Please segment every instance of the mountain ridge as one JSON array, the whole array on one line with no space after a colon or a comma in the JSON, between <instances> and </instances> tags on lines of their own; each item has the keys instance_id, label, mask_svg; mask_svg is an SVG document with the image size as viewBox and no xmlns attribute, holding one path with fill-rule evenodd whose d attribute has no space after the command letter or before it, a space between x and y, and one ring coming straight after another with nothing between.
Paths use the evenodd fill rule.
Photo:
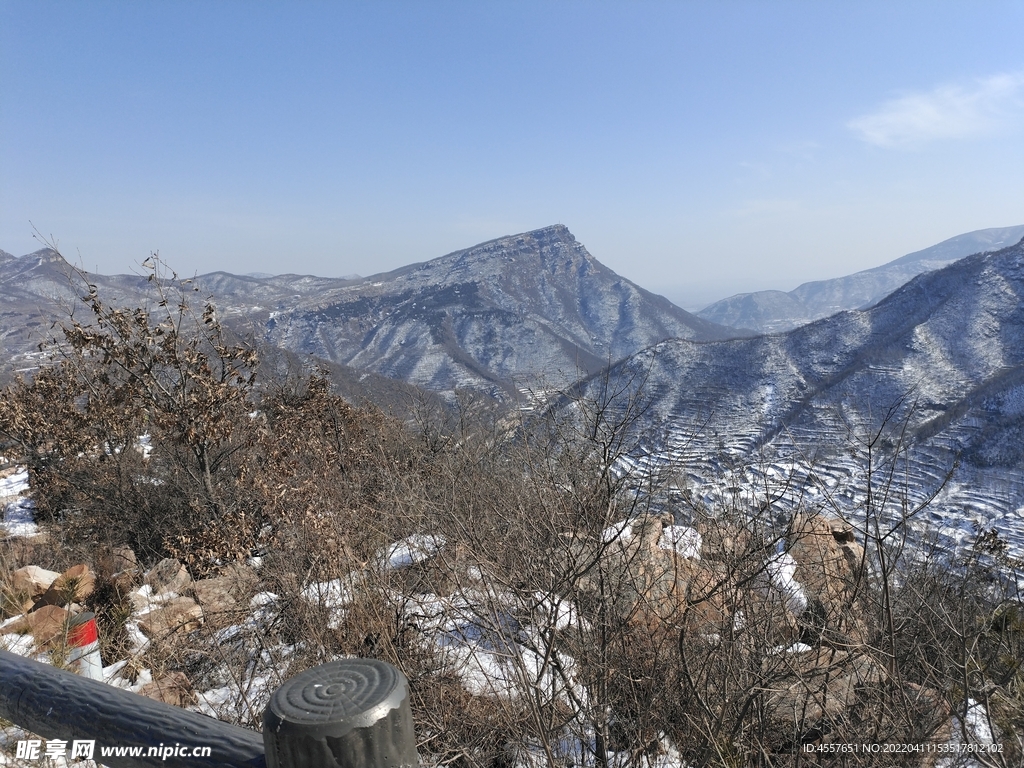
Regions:
<instances>
[{"instance_id":1,"label":"mountain ridge","mask_svg":"<svg viewBox=\"0 0 1024 768\"><path fill-rule=\"evenodd\" d=\"M558 225L498 238L430 260L371 276L339 293L299 305L284 317L272 317L267 338L279 344L439 389L467 386L482 387L519 378L544 374L568 381L578 373L593 370L660 339L679 336L704 340L744 334L700 319L614 273L592 256L565 226Z\"/></svg>"},{"instance_id":2,"label":"mountain ridge","mask_svg":"<svg viewBox=\"0 0 1024 768\"><path fill-rule=\"evenodd\" d=\"M736 295L716 302L696 313L700 317L734 327L750 328L759 332L776 332L785 331L840 311L864 308L877 302L917 275L932 270L940 268L971 254L996 250L1009 246L1024 238L1024 225L1011 227L984 229L962 234L873 268L832 279L806 282L791 291L761 291Z\"/></svg>"},{"instance_id":3,"label":"mountain ridge","mask_svg":"<svg viewBox=\"0 0 1024 768\"><path fill-rule=\"evenodd\" d=\"M518 383L546 379L565 383L657 341L674 336L708 340L748 334L703 320L618 275L594 258L563 224L497 238L449 254L366 277L334 278L289 274L266 277L214 272L192 278L192 285L213 296L221 318L241 332L245 327L269 345L440 391L471 387L499 397L515 396ZM9 313L0 334L17 336L17 317L39 324L43 316L27 307L72 303L81 292L71 267L53 251L44 250L2 263L0 294L8 287L8 305L24 311ZM87 275L104 296L136 304L147 300L145 275ZM31 355L28 338L18 337L20 352Z\"/></svg>"}]
</instances>

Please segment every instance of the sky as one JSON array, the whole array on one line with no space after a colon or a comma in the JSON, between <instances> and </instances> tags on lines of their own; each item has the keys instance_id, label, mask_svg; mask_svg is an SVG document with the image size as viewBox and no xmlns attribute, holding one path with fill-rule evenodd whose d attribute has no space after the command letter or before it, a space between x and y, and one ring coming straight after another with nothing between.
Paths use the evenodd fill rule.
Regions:
<instances>
[{"instance_id":1,"label":"sky","mask_svg":"<svg viewBox=\"0 0 1024 768\"><path fill-rule=\"evenodd\" d=\"M214 271L367 275L426 260L494 238L562 222L603 264L691 310L737 292L780 289L869 268L967 231L1024 224L1024 2L598 2L509 2L111 1L0 0L0 248L19 256L54 238L65 256L93 272L128 273L154 251L182 276Z\"/></svg>"}]
</instances>

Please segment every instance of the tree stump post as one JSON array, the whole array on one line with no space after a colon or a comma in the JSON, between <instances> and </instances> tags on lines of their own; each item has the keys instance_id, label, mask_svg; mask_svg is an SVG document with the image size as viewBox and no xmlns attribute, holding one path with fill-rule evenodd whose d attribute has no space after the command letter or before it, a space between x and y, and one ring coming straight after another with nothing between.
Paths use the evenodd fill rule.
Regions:
<instances>
[{"instance_id":1,"label":"tree stump post","mask_svg":"<svg viewBox=\"0 0 1024 768\"><path fill-rule=\"evenodd\" d=\"M381 660L349 659L329 663L305 671L285 682L273 695L264 714L263 733L267 768L416 768L418 761L407 679L399 670Z\"/></svg>"}]
</instances>

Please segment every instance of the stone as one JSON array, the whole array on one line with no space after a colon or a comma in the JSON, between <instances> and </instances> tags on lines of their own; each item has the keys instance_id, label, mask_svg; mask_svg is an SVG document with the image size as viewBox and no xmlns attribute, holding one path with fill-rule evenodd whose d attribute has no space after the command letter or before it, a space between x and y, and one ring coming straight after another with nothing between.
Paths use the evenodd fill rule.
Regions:
<instances>
[{"instance_id":1,"label":"stone","mask_svg":"<svg viewBox=\"0 0 1024 768\"><path fill-rule=\"evenodd\" d=\"M163 702L169 705L183 708L196 702L197 698L193 688L186 675L181 672L175 671L166 674L158 679L144 685L136 692L140 695Z\"/></svg>"},{"instance_id":2,"label":"stone","mask_svg":"<svg viewBox=\"0 0 1024 768\"><path fill-rule=\"evenodd\" d=\"M55 605L66 606L71 603L82 601L95 590L95 575L88 565L81 564L68 569L57 577L42 596L38 598L32 610L37 610L47 605Z\"/></svg>"},{"instance_id":3,"label":"stone","mask_svg":"<svg viewBox=\"0 0 1024 768\"><path fill-rule=\"evenodd\" d=\"M810 652L787 655L785 661L789 670L771 685L773 692L768 698L768 706L772 716L791 738L798 739L824 722L841 720L844 713L857 703L859 690L863 687L879 685L885 677L882 667L870 657L860 653L820 648Z\"/></svg>"},{"instance_id":4,"label":"stone","mask_svg":"<svg viewBox=\"0 0 1024 768\"><path fill-rule=\"evenodd\" d=\"M147 584L139 589L129 592L127 597L135 612L142 613L163 605L164 601L161 597L154 595L151 589Z\"/></svg>"},{"instance_id":5,"label":"stone","mask_svg":"<svg viewBox=\"0 0 1024 768\"><path fill-rule=\"evenodd\" d=\"M39 645L48 643L66 633L70 613L63 608L55 605L48 605L42 607L38 610L25 614L19 621L11 623L2 629L0 633L31 634Z\"/></svg>"},{"instance_id":6,"label":"stone","mask_svg":"<svg viewBox=\"0 0 1024 768\"><path fill-rule=\"evenodd\" d=\"M160 594L170 592L181 592L191 584L192 580L185 566L175 558L166 558L158 563L144 576L144 583L149 585L155 594Z\"/></svg>"},{"instance_id":7,"label":"stone","mask_svg":"<svg viewBox=\"0 0 1024 768\"><path fill-rule=\"evenodd\" d=\"M140 579L138 572L126 571L122 571L110 577L110 581L119 594L123 595L131 593L138 587Z\"/></svg>"},{"instance_id":8,"label":"stone","mask_svg":"<svg viewBox=\"0 0 1024 768\"><path fill-rule=\"evenodd\" d=\"M234 590L235 582L229 577L218 577L195 581L192 585L192 590L202 610L206 623L217 628L231 623L240 607Z\"/></svg>"},{"instance_id":9,"label":"stone","mask_svg":"<svg viewBox=\"0 0 1024 768\"><path fill-rule=\"evenodd\" d=\"M140 569L136 554L130 547L121 546L112 548L103 552L98 559L97 567L100 573L107 578L111 578L123 572L136 573Z\"/></svg>"},{"instance_id":10,"label":"stone","mask_svg":"<svg viewBox=\"0 0 1024 768\"><path fill-rule=\"evenodd\" d=\"M180 596L170 600L161 607L152 610L142 616L139 620L139 628L146 637L152 640L162 638L177 632L188 632L198 628L203 623L203 611L196 601L188 597Z\"/></svg>"},{"instance_id":11,"label":"stone","mask_svg":"<svg viewBox=\"0 0 1024 768\"><path fill-rule=\"evenodd\" d=\"M232 596L237 600L246 600L259 582L259 578L253 569L244 563L236 561L223 568L218 578L228 579Z\"/></svg>"},{"instance_id":12,"label":"stone","mask_svg":"<svg viewBox=\"0 0 1024 768\"><path fill-rule=\"evenodd\" d=\"M61 574L33 565L29 565L18 569L12 573L11 586L15 593L26 594L33 601L41 596Z\"/></svg>"},{"instance_id":13,"label":"stone","mask_svg":"<svg viewBox=\"0 0 1024 768\"><path fill-rule=\"evenodd\" d=\"M827 642L835 647L864 645L869 639L868 612L862 604L863 581L865 577L862 546L856 542L853 528L846 522L834 518L796 514L792 522L789 537L789 552L796 563L795 580L801 584L808 599L808 608L799 619L809 643Z\"/></svg>"},{"instance_id":14,"label":"stone","mask_svg":"<svg viewBox=\"0 0 1024 768\"><path fill-rule=\"evenodd\" d=\"M742 528L716 520L701 520L695 526L702 539L703 545L701 555L703 559L728 563L734 563L747 557L752 550L752 542L750 532Z\"/></svg>"}]
</instances>

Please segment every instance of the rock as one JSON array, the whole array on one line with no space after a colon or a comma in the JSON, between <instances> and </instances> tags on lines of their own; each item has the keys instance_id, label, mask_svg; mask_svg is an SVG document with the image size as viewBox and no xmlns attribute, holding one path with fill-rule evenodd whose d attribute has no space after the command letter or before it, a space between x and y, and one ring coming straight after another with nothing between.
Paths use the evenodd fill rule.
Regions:
<instances>
[{"instance_id":1,"label":"rock","mask_svg":"<svg viewBox=\"0 0 1024 768\"><path fill-rule=\"evenodd\" d=\"M102 553L98 559L97 567L100 573L107 578L111 578L123 572L136 573L139 569L139 564L135 553L130 547L122 546L112 548Z\"/></svg>"},{"instance_id":2,"label":"rock","mask_svg":"<svg viewBox=\"0 0 1024 768\"><path fill-rule=\"evenodd\" d=\"M237 613L246 605L253 588L258 582L258 578L252 569L241 563L236 562L224 568L219 576L192 582L192 592L203 609L206 621L215 625L224 625L232 622L237 617Z\"/></svg>"},{"instance_id":3,"label":"rock","mask_svg":"<svg viewBox=\"0 0 1024 768\"><path fill-rule=\"evenodd\" d=\"M253 569L244 563L236 561L225 567L218 578L223 578L229 581L231 594L237 600L246 600L258 583L259 578Z\"/></svg>"},{"instance_id":4,"label":"rock","mask_svg":"<svg viewBox=\"0 0 1024 768\"><path fill-rule=\"evenodd\" d=\"M119 593L123 595L133 592L140 583L139 573L125 570L113 575L110 580L113 585Z\"/></svg>"},{"instance_id":5,"label":"rock","mask_svg":"<svg viewBox=\"0 0 1024 768\"><path fill-rule=\"evenodd\" d=\"M230 577L219 577L195 581L192 586L193 592L202 610L205 621L216 628L230 624L240 608L239 603L233 590L234 582Z\"/></svg>"},{"instance_id":6,"label":"rock","mask_svg":"<svg viewBox=\"0 0 1024 768\"><path fill-rule=\"evenodd\" d=\"M163 599L158 596L154 595L152 590L147 584L142 587L128 593L128 599L133 608L136 613L143 613L163 605Z\"/></svg>"},{"instance_id":7,"label":"rock","mask_svg":"<svg viewBox=\"0 0 1024 768\"><path fill-rule=\"evenodd\" d=\"M199 627L203 621L203 610L192 598L182 596L174 598L161 607L151 610L139 619L139 627L145 636L151 640L161 638L176 632L189 632Z\"/></svg>"},{"instance_id":8,"label":"rock","mask_svg":"<svg viewBox=\"0 0 1024 768\"><path fill-rule=\"evenodd\" d=\"M164 558L144 576L144 583L149 585L155 594L183 591L192 581L185 566L175 558Z\"/></svg>"},{"instance_id":9,"label":"rock","mask_svg":"<svg viewBox=\"0 0 1024 768\"><path fill-rule=\"evenodd\" d=\"M884 672L880 665L867 655L824 648L818 648L811 652L790 654L783 658L787 668L772 685L773 692L768 698L768 706L773 718L778 721L784 734L797 743L808 733L829 721L841 721L846 712L857 703L859 690L864 687L878 685L884 678ZM779 664L779 657L765 663Z\"/></svg>"},{"instance_id":10,"label":"rock","mask_svg":"<svg viewBox=\"0 0 1024 768\"><path fill-rule=\"evenodd\" d=\"M826 517L797 514L792 521L789 538L789 553L796 562L795 580L801 584L808 599L808 608L799 618L807 636L806 641L815 644L822 642L838 647L863 645L869 638L868 615L860 596L864 580L863 548L855 541L853 528L844 521Z\"/></svg>"},{"instance_id":11,"label":"rock","mask_svg":"<svg viewBox=\"0 0 1024 768\"><path fill-rule=\"evenodd\" d=\"M724 598L722 584L728 580L716 571L717 564L687 557L673 548L666 548L661 545L663 532L674 523L670 515L647 515L631 520L628 525L618 524L605 531L602 557L606 565L603 572L604 589L613 596L613 604L617 613L637 630L652 636L674 631L684 621L689 632L706 635L717 634L733 617ZM602 586L592 578L581 580L581 590L596 594Z\"/></svg>"},{"instance_id":12,"label":"rock","mask_svg":"<svg viewBox=\"0 0 1024 768\"><path fill-rule=\"evenodd\" d=\"M32 634L37 643L42 645L66 634L70 613L63 608L55 605L46 605L35 611L26 614L18 621L10 624L3 628L2 633Z\"/></svg>"},{"instance_id":13,"label":"rock","mask_svg":"<svg viewBox=\"0 0 1024 768\"><path fill-rule=\"evenodd\" d=\"M14 592L26 594L33 601L43 595L60 574L56 572L44 569L34 565L29 565L13 571L11 581L11 586Z\"/></svg>"},{"instance_id":14,"label":"rock","mask_svg":"<svg viewBox=\"0 0 1024 768\"><path fill-rule=\"evenodd\" d=\"M142 686L137 692L140 695L163 702L170 705L183 708L196 702L197 698L190 682L182 672L174 671L167 674L156 680Z\"/></svg>"},{"instance_id":15,"label":"rock","mask_svg":"<svg viewBox=\"0 0 1024 768\"><path fill-rule=\"evenodd\" d=\"M93 592L95 587L95 575L87 565L81 564L68 569L57 577L42 596L37 600L33 608L33 612L47 605L55 605L66 606L71 603L83 600Z\"/></svg>"},{"instance_id":16,"label":"rock","mask_svg":"<svg viewBox=\"0 0 1024 768\"><path fill-rule=\"evenodd\" d=\"M696 528L702 539L702 558L720 562L733 563L748 556L752 549L752 542L750 532L742 528L716 520L702 520L696 524Z\"/></svg>"}]
</instances>

